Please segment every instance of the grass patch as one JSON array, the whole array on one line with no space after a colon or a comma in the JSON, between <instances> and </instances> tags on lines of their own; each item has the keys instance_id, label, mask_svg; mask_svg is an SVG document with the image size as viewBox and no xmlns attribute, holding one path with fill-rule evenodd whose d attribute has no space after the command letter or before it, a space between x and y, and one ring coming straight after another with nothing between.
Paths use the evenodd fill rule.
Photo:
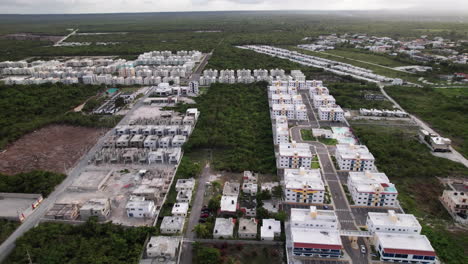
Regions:
<instances>
[{"instance_id":1,"label":"grass patch","mask_svg":"<svg viewBox=\"0 0 468 264\"><path fill-rule=\"evenodd\" d=\"M187 153L201 149L213 149L213 165L215 169L239 172L246 170L251 170L263 173L276 173L275 159L272 138L272 134L267 97L266 82L249 84L215 84L211 86L207 93L196 98L196 104L191 107L197 107L201 112L197 125L189 140L184 147Z\"/></svg>"},{"instance_id":2,"label":"grass patch","mask_svg":"<svg viewBox=\"0 0 468 264\"><path fill-rule=\"evenodd\" d=\"M312 134L312 131L309 129L302 129L300 130L301 134L301 138L305 141L314 141L315 139Z\"/></svg>"},{"instance_id":3,"label":"grass patch","mask_svg":"<svg viewBox=\"0 0 468 264\"><path fill-rule=\"evenodd\" d=\"M283 259L284 251L282 246L278 245L249 245L220 243L222 244L202 244L194 247L194 263L198 264L211 263L218 263L223 264L234 263L269 264L278 264L283 263ZM217 260L216 262L208 262L212 259Z\"/></svg>"},{"instance_id":4,"label":"grass patch","mask_svg":"<svg viewBox=\"0 0 468 264\"><path fill-rule=\"evenodd\" d=\"M367 52L359 49L347 48L340 48L332 50L324 52L326 53L352 59L365 61L366 62L378 64L382 66L393 67L406 66L412 64L403 63L399 61L382 54Z\"/></svg>"},{"instance_id":5,"label":"grass patch","mask_svg":"<svg viewBox=\"0 0 468 264\"><path fill-rule=\"evenodd\" d=\"M431 155L427 147L417 141L416 137L417 131L408 129L376 126L353 126L355 135L367 146L376 158L376 164L380 171L385 172L397 187L399 192L399 201L406 213L411 213L418 217L423 227L423 234L427 234L440 259L446 263L467 263L468 257L462 253L468 246L467 231L449 231L452 220L437 198L442 194L443 187L436 177L467 177L468 169L461 164Z\"/></svg>"},{"instance_id":6,"label":"grass patch","mask_svg":"<svg viewBox=\"0 0 468 264\"><path fill-rule=\"evenodd\" d=\"M419 88L395 86L386 88L387 93L393 98L407 111L416 115L431 125L431 127L442 135L451 139L454 147L466 157L468 157L468 89L447 89Z\"/></svg>"},{"instance_id":7,"label":"grass patch","mask_svg":"<svg viewBox=\"0 0 468 264\"><path fill-rule=\"evenodd\" d=\"M317 140L322 143L326 145L334 145L338 144L338 141L335 139L331 138L317 137Z\"/></svg>"}]
</instances>

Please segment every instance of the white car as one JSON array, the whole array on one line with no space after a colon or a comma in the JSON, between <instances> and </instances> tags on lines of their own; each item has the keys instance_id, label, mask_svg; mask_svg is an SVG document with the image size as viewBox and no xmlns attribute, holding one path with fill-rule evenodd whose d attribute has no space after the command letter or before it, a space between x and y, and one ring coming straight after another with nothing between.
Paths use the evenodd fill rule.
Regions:
<instances>
[{"instance_id":1,"label":"white car","mask_svg":"<svg viewBox=\"0 0 468 264\"><path fill-rule=\"evenodd\" d=\"M366 254L366 249L365 245L361 245L360 248L360 250L362 254Z\"/></svg>"}]
</instances>

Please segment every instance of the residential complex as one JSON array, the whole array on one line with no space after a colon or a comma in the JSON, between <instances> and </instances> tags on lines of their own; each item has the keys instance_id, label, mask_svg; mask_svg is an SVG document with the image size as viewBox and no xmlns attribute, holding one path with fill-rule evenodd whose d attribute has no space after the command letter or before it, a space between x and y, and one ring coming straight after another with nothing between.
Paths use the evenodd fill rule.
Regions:
<instances>
[{"instance_id":1,"label":"residential complex","mask_svg":"<svg viewBox=\"0 0 468 264\"><path fill-rule=\"evenodd\" d=\"M344 113L343 109L338 105L333 105L329 104L327 105L323 105L318 107L318 115L320 120L325 121L333 121L340 122L345 120Z\"/></svg>"},{"instance_id":2,"label":"residential complex","mask_svg":"<svg viewBox=\"0 0 468 264\"><path fill-rule=\"evenodd\" d=\"M279 153L277 157L277 168L299 168L301 167L306 168L311 168L311 163L313 156L311 152L309 144L292 142L293 143L283 143L279 144Z\"/></svg>"},{"instance_id":3,"label":"residential complex","mask_svg":"<svg viewBox=\"0 0 468 264\"><path fill-rule=\"evenodd\" d=\"M325 195L325 188L324 183L322 179L321 174L319 169L305 169L303 166L298 169L284 169L284 181L285 189L284 198L286 202L295 203L312 204L310 203L316 204L323 203Z\"/></svg>"},{"instance_id":4,"label":"residential complex","mask_svg":"<svg viewBox=\"0 0 468 264\"><path fill-rule=\"evenodd\" d=\"M362 145L346 144L336 144L336 150L335 155L338 166L340 170L355 171L374 171L374 163L375 159L366 146Z\"/></svg>"},{"instance_id":5,"label":"residential complex","mask_svg":"<svg viewBox=\"0 0 468 264\"><path fill-rule=\"evenodd\" d=\"M372 172L368 171L362 172L358 172L350 171L347 183L348 189L354 202L357 205L368 206L394 207L398 206L397 199L398 192L397 191L394 184L391 183L385 173Z\"/></svg>"}]
</instances>

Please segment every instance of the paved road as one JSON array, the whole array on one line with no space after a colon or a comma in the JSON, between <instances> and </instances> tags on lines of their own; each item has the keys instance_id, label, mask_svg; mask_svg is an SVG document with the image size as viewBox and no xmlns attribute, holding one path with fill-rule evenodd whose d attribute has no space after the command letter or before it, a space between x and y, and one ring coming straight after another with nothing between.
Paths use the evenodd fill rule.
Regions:
<instances>
[{"instance_id":1,"label":"paved road","mask_svg":"<svg viewBox=\"0 0 468 264\"><path fill-rule=\"evenodd\" d=\"M64 41L71 36L75 34L78 30L77 28L76 30L75 30L69 34L58 41L52 46L60 46L63 41Z\"/></svg>"},{"instance_id":2,"label":"paved road","mask_svg":"<svg viewBox=\"0 0 468 264\"><path fill-rule=\"evenodd\" d=\"M67 178L46 198L43 201L35 210L0 246L0 263L4 260L15 247L15 241L26 232L39 224L40 220L46 213L49 209L55 203L57 199L73 182L87 166L89 160L93 157L95 153L101 149L105 140L113 134L113 130L111 129L102 137L98 141L79 161L67 174ZM143 104L144 99L148 97L148 94L139 100L119 123L120 124L126 124L134 111Z\"/></svg>"},{"instance_id":3,"label":"paved road","mask_svg":"<svg viewBox=\"0 0 468 264\"><path fill-rule=\"evenodd\" d=\"M206 54L202 60L198 65L194 72L193 72L189 78L188 82L195 81L199 81L201 75L203 70L208 62L209 58L212 56L213 52L213 49L210 53Z\"/></svg>"},{"instance_id":4,"label":"paved road","mask_svg":"<svg viewBox=\"0 0 468 264\"><path fill-rule=\"evenodd\" d=\"M457 151L451 147L450 146L451 152L447 153L433 153L435 156L444 158L457 162L461 163L467 167L468 167L468 160L462 155ZM413 115L410 114L410 118L419 126L423 129L431 133L438 134L439 134L423 121L417 117ZM396 106L402 111L407 112L391 97L387 94L385 90L383 85L379 84L379 87L383 95Z\"/></svg>"},{"instance_id":5,"label":"paved road","mask_svg":"<svg viewBox=\"0 0 468 264\"><path fill-rule=\"evenodd\" d=\"M196 195L192 203L192 207L188 223L183 240L182 247L182 251L180 263L187 264L192 263L192 243L195 239L195 235L194 228L198 223L203 205L204 196L206 191L206 182L208 182L210 174L210 166L208 162L203 170L198 181L198 186L196 191Z\"/></svg>"},{"instance_id":6,"label":"paved road","mask_svg":"<svg viewBox=\"0 0 468 264\"><path fill-rule=\"evenodd\" d=\"M303 141L300 132L305 126L301 126L290 128L291 138L297 142L308 143L311 145L311 151L318 155L321 166L322 173L327 184L332 198L334 208L341 226L341 229L346 230L358 230L352 210L348 202L339 177L331 158L328 146L324 145L323 143L317 142ZM358 248L353 248L351 242L348 237L342 237L343 245L346 251L354 264L365 264L369 263L368 254L362 254L359 249L360 245L366 245L364 238L358 238ZM308 111L310 124L315 124L315 127L320 127L320 122L318 122L307 93L302 92L303 99ZM318 262L306 262L309 263L320 263Z\"/></svg>"}]
</instances>

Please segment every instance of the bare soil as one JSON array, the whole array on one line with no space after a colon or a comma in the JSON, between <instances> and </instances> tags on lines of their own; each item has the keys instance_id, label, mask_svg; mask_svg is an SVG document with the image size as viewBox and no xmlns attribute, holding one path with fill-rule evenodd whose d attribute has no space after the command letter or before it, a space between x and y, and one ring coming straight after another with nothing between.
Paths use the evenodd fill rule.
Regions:
<instances>
[{"instance_id":1,"label":"bare soil","mask_svg":"<svg viewBox=\"0 0 468 264\"><path fill-rule=\"evenodd\" d=\"M72 167L79 159L84 154L96 143L100 136L104 135L107 129L103 129L80 127L64 125L51 125L28 134L24 136L6 148L4 152L0 153L0 173L13 174L35 170L44 170L61 173L66 173L66 170Z\"/></svg>"}]
</instances>

